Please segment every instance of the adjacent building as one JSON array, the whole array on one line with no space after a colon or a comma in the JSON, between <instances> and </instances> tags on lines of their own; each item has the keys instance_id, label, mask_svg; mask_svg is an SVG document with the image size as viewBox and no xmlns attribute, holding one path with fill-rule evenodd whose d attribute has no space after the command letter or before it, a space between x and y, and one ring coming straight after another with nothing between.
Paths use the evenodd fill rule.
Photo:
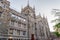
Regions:
<instances>
[{"instance_id":1,"label":"adjacent building","mask_svg":"<svg viewBox=\"0 0 60 40\"><path fill-rule=\"evenodd\" d=\"M43 16L42 18L40 14L36 16L35 11L35 7L31 7L28 2L27 6L21 9L21 13L20 13L9 7L10 6L10 2L6 0L0 0L0 40L29 40L27 39L31 40L31 35L34 35L35 40L37 39L38 40L49 40L50 38L50 33L49 26L47 20L48 19Z\"/></svg>"}]
</instances>

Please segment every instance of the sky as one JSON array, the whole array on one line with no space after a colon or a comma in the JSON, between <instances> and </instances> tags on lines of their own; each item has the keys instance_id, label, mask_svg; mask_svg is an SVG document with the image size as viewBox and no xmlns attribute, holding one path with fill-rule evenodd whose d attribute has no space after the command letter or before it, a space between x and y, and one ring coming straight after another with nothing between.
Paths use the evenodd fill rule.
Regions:
<instances>
[{"instance_id":1,"label":"sky","mask_svg":"<svg viewBox=\"0 0 60 40\"><path fill-rule=\"evenodd\" d=\"M50 22L53 20L54 20L54 15L52 15L52 9L60 9L60 0L29 0L29 5L32 7L36 6L35 7L36 14L37 16L40 12L42 16L43 15L47 16L47 18L50 30L52 33L54 31L53 26L55 24ZM26 5L27 7L28 0L7 0L10 1L10 7L15 10L19 12L20 12L22 7L23 9Z\"/></svg>"}]
</instances>

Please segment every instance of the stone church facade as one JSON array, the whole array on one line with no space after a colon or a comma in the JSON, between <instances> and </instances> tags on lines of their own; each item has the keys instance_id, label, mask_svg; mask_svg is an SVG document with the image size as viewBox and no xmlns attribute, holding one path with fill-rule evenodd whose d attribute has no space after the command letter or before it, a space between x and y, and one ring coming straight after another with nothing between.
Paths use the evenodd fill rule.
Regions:
<instances>
[{"instance_id":1,"label":"stone church facade","mask_svg":"<svg viewBox=\"0 0 60 40\"><path fill-rule=\"evenodd\" d=\"M47 20L48 19L43 16L44 17L41 17L40 13L37 17L35 13L35 8L30 6L28 3L27 6L21 9L21 13L18 12L13 9L10 8L9 5L10 7L10 2L6 0L0 0L0 40L29 40L27 39L31 40L31 35L33 34L35 39L40 40L46 40L50 39L50 32Z\"/></svg>"}]
</instances>

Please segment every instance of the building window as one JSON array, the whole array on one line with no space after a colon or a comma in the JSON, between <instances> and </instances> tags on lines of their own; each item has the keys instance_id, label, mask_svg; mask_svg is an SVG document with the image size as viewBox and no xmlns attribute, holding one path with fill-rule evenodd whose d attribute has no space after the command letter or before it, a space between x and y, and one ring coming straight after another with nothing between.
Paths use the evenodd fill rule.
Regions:
<instances>
[{"instance_id":1,"label":"building window","mask_svg":"<svg viewBox=\"0 0 60 40\"><path fill-rule=\"evenodd\" d=\"M18 21L18 26L21 27L21 23L19 22Z\"/></svg>"},{"instance_id":2,"label":"building window","mask_svg":"<svg viewBox=\"0 0 60 40\"><path fill-rule=\"evenodd\" d=\"M22 23L21 24L22 29L24 27Z\"/></svg>"},{"instance_id":3,"label":"building window","mask_svg":"<svg viewBox=\"0 0 60 40\"><path fill-rule=\"evenodd\" d=\"M17 30L17 34L20 35L20 30Z\"/></svg>"},{"instance_id":4,"label":"building window","mask_svg":"<svg viewBox=\"0 0 60 40\"><path fill-rule=\"evenodd\" d=\"M0 12L0 18L2 13L3 12Z\"/></svg>"},{"instance_id":5,"label":"building window","mask_svg":"<svg viewBox=\"0 0 60 40\"><path fill-rule=\"evenodd\" d=\"M26 35L26 31L23 31L23 35Z\"/></svg>"},{"instance_id":6,"label":"building window","mask_svg":"<svg viewBox=\"0 0 60 40\"><path fill-rule=\"evenodd\" d=\"M14 25L14 20L11 20L11 25Z\"/></svg>"},{"instance_id":7,"label":"building window","mask_svg":"<svg viewBox=\"0 0 60 40\"><path fill-rule=\"evenodd\" d=\"M12 25L14 25L14 22L11 22Z\"/></svg>"},{"instance_id":8,"label":"building window","mask_svg":"<svg viewBox=\"0 0 60 40\"><path fill-rule=\"evenodd\" d=\"M9 32L9 34L13 34L13 29L10 29Z\"/></svg>"},{"instance_id":9,"label":"building window","mask_svg":"<svg viewBox=\"0 0 60 40\"><path fill-rule=\"evenodd\" d=\"M5 5L3 5L2 8L5 8Z\"/></svg>"}]
</instances>

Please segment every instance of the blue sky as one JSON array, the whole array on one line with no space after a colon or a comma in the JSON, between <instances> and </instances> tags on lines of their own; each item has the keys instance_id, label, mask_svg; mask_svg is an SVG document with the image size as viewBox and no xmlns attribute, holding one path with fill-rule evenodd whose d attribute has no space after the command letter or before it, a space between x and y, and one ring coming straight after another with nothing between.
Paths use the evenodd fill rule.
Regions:
<instances>
[{"instance_id":1,"label":"blue sky","mask_svg":"<svg viewBox=\"0 0 60 40\"><path fill-rule=\"evenodd\" d=\"M47 16L48 21L50 29L50 31L54 31L52 26L55 24L51 23L51 20L55 19L54 18L54 17L51 12L53 8L54 9L60 9L60 0L29 0L29 1L30 6L34 7L35 5L35 10L37 15L38 15L40 11L41 15L45 14L43 15ZM27 5L28 1L28 0L9 0L10 2L10 7L15 10L19 12L21 11L21 8L25 7Z\"/></svg>"}]
</instances>

